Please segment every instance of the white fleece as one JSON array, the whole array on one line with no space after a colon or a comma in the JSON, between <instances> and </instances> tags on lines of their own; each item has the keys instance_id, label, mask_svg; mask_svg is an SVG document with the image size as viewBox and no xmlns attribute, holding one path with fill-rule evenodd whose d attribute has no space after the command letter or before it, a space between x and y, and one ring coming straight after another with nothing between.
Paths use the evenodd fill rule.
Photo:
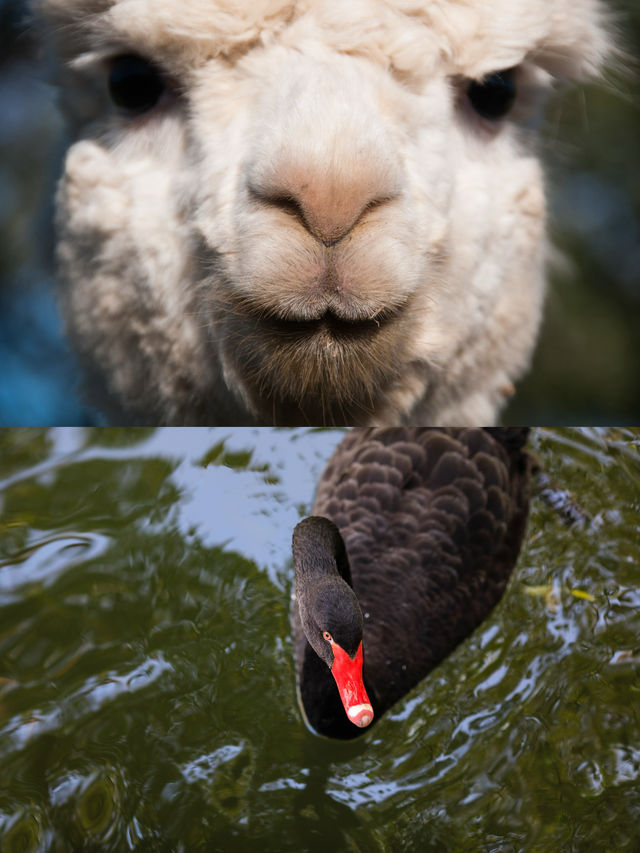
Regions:
<instances>
[{"instance_id":1,"label":"white fleece","mask_svg":"<svg viewBox=\"0 0 640 853\"><path fill-rule=\"evenodd\" d=\"M522 129L539 89L559 77L585 79L599 72L610 45L598 0L123 0L40 0L35 6L62 60L62 99L78 135L67 156L57 200L62 299L69 332L87 365L93 397L117 422L206 423L490 424L529 363L540 322L545 285L545 201L542 172L529 132ZM173 93L142 117L127 118L109 102L106 83L109 58L134 51L161 67ZM511 117L493 124L477 116L465 96L469 80L515 66L519 94Z\"/></svg>"}]
</instances>

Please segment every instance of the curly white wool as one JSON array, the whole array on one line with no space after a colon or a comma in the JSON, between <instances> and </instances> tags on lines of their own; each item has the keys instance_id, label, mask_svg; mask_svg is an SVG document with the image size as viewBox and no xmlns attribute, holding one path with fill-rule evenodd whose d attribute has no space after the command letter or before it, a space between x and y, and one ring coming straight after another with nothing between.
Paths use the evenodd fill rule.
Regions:
<instances>
[{"instance_id":1,"label":"curly white wool","mask_svg":"<svg viewBox=\"0 0 640 853\"><path fill-rule=\"evenodd\" d=\"M62 100L77 129L77 141L70 147L57 199L63 305L69 331L88 368L94 401L116 421L174 423L493 423L515 380L528 366L540 321L544 293L545 205L541 167L516 119L527 111L527 94L559 77L582 79L598 73L610 46L597 0L287 0L39 0L36 5L63 62ZM145 115L127 119L107 98L105 59L132 51L158 64L177 95ZM474 114L465 98L466 81L517 66L520 92L513 119L492 127ZM321 319L330 314L335 322L328 330Z\"/></svg>"}]
</instances>

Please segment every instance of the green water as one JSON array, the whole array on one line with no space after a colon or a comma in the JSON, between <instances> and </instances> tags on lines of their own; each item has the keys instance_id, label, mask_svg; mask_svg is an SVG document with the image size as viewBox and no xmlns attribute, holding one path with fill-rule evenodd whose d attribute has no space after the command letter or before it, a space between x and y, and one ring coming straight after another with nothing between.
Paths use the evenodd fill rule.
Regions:
<instances>
[{"instance_id":1,"label":"green water","mask_svg":"<svg viewBox=\"0 0 640 853\"><path fill-rule=\"evenodd\" d=\"M312 502L314 485L341 433L336 430L0 430L0 850L4 851L254 851L639 851L640 843L640 429L537 430L532 443L556 488L568 490L558 511L540 498L534 500L526 547L502 604L467 642L355 744L325 741L305 729L296 706L289 618L291 528ZM568 524L568 509L585 517L583 524Z\"/></svg>"}]
</instances>

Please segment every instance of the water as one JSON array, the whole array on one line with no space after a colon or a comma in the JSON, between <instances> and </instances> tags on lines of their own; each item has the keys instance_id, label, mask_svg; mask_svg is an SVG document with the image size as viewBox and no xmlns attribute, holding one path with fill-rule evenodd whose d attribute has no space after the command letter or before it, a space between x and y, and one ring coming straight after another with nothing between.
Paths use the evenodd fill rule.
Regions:
<instances>
[{"instance_id":1,"label":"water","mask_svg":"<svg viewBox=\"0 0 640 853\"><path fill-rule=\"evenodd\" d=\"M369 732L356 742L329 742L305 729L296 706L289 618L291 528L310 507L315 483L341 434L340 430L0 430L0 850L5 851L253 851L397 851L640 850L640 429L536 430L532 442L549 477L544 498L535 498L526 546L503 602L477 632Z\"/></svg>"}]
</instances>

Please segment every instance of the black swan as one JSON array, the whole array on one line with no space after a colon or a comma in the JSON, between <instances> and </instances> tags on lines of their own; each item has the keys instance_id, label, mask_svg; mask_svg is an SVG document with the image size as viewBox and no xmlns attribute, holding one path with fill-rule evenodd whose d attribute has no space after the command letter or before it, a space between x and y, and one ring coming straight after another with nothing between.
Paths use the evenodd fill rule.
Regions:
<instances>
[{"instance_id":1,"label":"black swan","mask_svg":"<svg viewBox=\"0 0 640 853\"><path fill-rule=\"evenodd\" d=\"M293 616L299 697L307 722L319 734L346 740L357 736L416 684L482 622L502 596L519 553L528 513L531 458L525 449L527 428L457 429L397 428L393 429L352 429L336 449L319 483L313 515L297 524L293 534L295 581Z\"/></svg>"}]
</instances>

